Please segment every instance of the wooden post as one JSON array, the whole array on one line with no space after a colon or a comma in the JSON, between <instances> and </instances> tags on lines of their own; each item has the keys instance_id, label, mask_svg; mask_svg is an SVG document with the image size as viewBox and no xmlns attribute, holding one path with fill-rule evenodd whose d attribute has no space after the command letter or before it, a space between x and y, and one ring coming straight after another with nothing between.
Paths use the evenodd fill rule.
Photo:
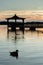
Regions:
<instances>
[{"instance_id":1,"label":"wooden post","mask_svg":"<svg viewBox=\"0 0 43 65\"><path fill-rule=\"evenodd\" d=\"M9 20L7 18L7 33L9 30Z\"/></svg>"},{"instance_id":2,"label":"wooden post","mask_svg":"<svg viewBox=\"0 0 43 65\"><path fill-rule=\"evenodd\" d=\"M16 18L15 21L15 27L14 25L15 29L15 33L16 31Z\"/></svg>"},{"instance_id":3,"label":"wooden post","mask_svg":"<svg viewBox=\"0 0 43 65\"><path fill-rule=\"evenodd\" d=\"M9 20L7 18L7 38L9 38Z\"/></svg>"},{"instance_id":4,"label":"wooden post","mask_svg":"<svg viewBox=\"0 0 43 65\"><path fill-rule=\"evenodd\" d=\"M23 23L22 27L23 33L24 35L24 20L23 18Z\"/></svg>"},{"instance_id":5,"label":"wooden post","mask_svg":"<svg viewBox=\"0 0 43 65\"><path fill-rule=\"evenodd\" d=\"M23 20L23 31L24 29L24 18Z\"/></svg>"}]
</instances>

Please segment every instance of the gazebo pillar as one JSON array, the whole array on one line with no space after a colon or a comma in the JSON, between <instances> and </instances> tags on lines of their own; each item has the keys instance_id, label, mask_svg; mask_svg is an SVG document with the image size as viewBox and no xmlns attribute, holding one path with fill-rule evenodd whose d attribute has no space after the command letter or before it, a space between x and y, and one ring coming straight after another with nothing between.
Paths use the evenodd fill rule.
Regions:
<instances>
[{"instance_id":1,"label":"gazebo pillar","mask_svg":"<svg viewBox=\"0 0 43 65\"><path fill-rule=\"evenodd\" d=\"M23 32L24 30L24 18L23 20Z\"/></svg>"},{"instance_id":2,"label":"gazebo pillar","mask_svg":"<svg viewBox=\"0 0 43 65\"><path fill-rule=\"evenodd\" d=\"M24 19L22 19L22 24L20 28L20 31L21 29L24 33Z\"/></svg>"},{"instance_id":3,"label":"gazebo pillar","mask_svg":"<svg viewBox=\"0 0 43 65\"><path fill-rule=\"evenodd\" d=\"M23 29L22 27L23 31L23 35L24 33L24 18L23 21Z\"/></svg>"},{"instance_id":4,"label":"gazebo pillar","mask_svg":"<svg viewBox=\"0 0 43 65\"><path fill-rule=\"evenodd\" d=\"M11 25L13 26L11 27L12 29L10 30L15 31L16 31L16 20L15 18L15 23ZM14 26L14 24L15 24L15 25Z\"/></svg>"},{"instance_id":5,"label":"gazebo pillar","mask_svg":"<svg viewBox=\"0 0 43 65\"><path fill-rule=\"evenodd\" d=\"M15 28L15 32L16 30L16 18L15 21L15 27L14 25Z\"/></svg>"},{"instance_id":6,"label":"gazebo pillar","mask_svg":"<svg viewBox=\"0 0 43 65\"><path fill-rule=\"evenodd\" d=\"M7 31L9 31L9 20L7 18Z\"/></svg>"}]
</instances>

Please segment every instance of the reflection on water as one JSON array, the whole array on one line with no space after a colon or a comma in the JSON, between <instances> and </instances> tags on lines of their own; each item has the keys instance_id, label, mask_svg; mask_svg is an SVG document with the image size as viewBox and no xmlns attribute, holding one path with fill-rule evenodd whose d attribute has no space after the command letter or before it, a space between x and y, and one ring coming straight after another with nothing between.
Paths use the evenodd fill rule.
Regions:
<instances>
[{"instance_id":1,"label":"reflection on water","mask_svg":"<svg viewBox=\"0 0 43 65\"><path fill-rule=\"evenodd\" d=\"M43 65L43 30L38 30L37 28L37 31L32 32L34 31L24 31L24 35L21 31L16 31L16 35L15 32L9 32L9 34L7 34L7 26L0 26L0 65ZM18 55L18 59L15 58L15 54L17 53L12 54L14 52L16 52L16 50L19 50ZM14 55L14 57L10 56L10 51L12 55Z\"/></svg>"},{"instance_id":2,"label":"reflection on water","mask_svg":"<svg viewBox=\"0 0 43 65\"><path fill-rule=\"evenodd\" d=\"M24 38L24 34L20 31L12 32L9 31L9 32L8 36L9 40L17 41L19 38L19 40Z\"/></svg>"}]
</instances>

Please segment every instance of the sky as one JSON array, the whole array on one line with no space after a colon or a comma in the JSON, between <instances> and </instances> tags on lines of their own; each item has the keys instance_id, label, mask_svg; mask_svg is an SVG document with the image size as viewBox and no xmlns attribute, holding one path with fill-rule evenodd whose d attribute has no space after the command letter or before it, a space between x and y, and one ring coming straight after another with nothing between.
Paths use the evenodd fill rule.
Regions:
<instances>
[{"instance_id":1,"label":"sky","mask_svg":"<svg viewBox=\"0 0 43 65\"><path fill-rule=\"evenodd\" d=\"M13 10L43 10L43 0L0 0L0 11Z\"/></svg>"},{"instance_id":2,"label":"sky","mask_svg":"<svg viewBox=\"0 0 43 65\"><path fill-rule=\"evenodd\" d=\"M21 17L28 16L26 18L38 19L36 18L41 19L39 18L43 19L43 0L0 0L0 19L5 19L3 18L8 17L15 14L20 15L24 15ZM34 17L34 15L35 15L35 16Z\"/></svg>"}]
</instances>

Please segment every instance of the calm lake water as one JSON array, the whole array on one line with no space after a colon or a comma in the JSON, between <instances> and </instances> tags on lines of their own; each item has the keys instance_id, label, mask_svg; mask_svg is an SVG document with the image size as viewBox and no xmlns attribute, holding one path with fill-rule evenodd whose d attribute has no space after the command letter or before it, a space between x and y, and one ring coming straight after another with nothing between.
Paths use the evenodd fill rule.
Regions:
<instances>
[{"instance_id":1,"label":"calm lake water","mask_svg":"<svg viewBox=\"0 0 43 65\"><path fill-rule=\"evenodd\" d=\"M9 32L9 34L7 34L7 26L0 26L0 65L43 65L43 29L39 30L32 32L34 31L24 31L24 35L21 31L17 31L15 36L15 32ZM19 50L18 55L18 59L15 57L10 56L10 52L13 51L15 51L17 48Z\"/></svg>"}]
</instances>

